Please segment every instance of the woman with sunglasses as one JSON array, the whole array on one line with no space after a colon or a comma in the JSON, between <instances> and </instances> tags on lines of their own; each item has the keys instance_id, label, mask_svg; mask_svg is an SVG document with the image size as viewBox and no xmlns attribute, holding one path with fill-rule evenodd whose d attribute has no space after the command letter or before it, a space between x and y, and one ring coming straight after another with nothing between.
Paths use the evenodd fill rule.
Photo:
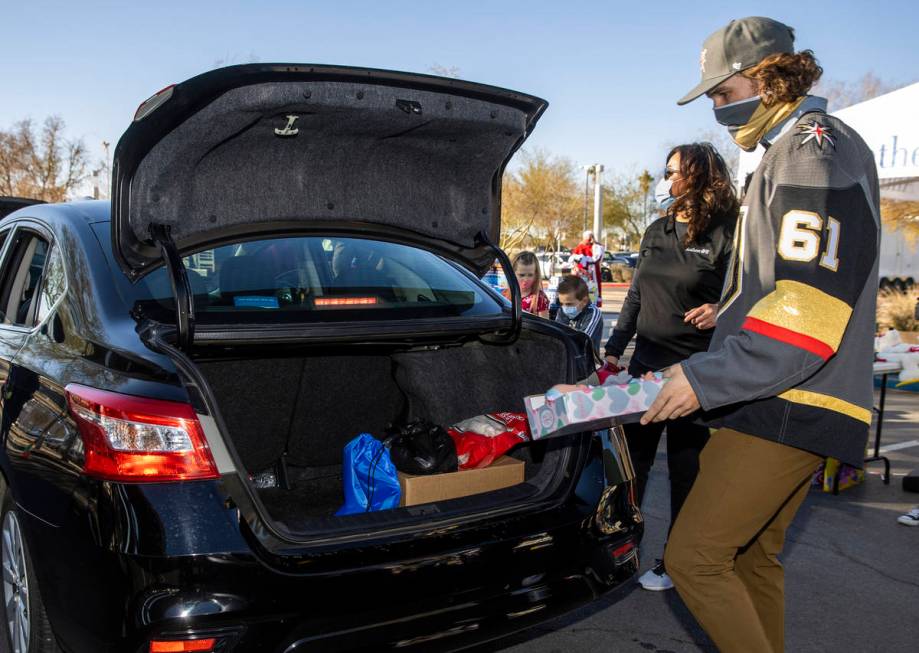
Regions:
<instances>
[{"instance_id":1,"label":"woman with sunglasses","mask_svg":"<svg viewBox=\"0 0 919 653\"><path fill-rule=\"evenodd\" d=\"M631 338L636 335L635 349L627 368L632 377L665 368L707 348L716 322L718 303L731 256L734 229L739 209L728 168L716 149L710 143L693 143L672 148L666 159L666 171L655 192L662 216L648 227L643 237L636 272L616 325L605 347L606 361L616 367ZM667 422L667 452L671 492L671 525L673 524L698 472L699 455L708 438L708 428L693 423L691 416ZM643 426L637 423L624 426L635 469L637 500L641 501L664 427L664 422ZM638 580L646 590L665 590L674 587L660 559Z\"/></svg>"}]
</instances>

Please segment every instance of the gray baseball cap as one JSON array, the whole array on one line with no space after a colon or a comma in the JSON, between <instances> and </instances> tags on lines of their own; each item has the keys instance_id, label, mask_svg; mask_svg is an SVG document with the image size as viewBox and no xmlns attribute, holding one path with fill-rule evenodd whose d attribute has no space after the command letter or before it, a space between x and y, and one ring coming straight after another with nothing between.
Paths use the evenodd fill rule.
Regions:
<instances>
[{"instance_id":1,"label":"gray baseball cap","mask_svg":"<svg viewBox=\"0 0 919 653\"><path fill-rule=\"evenodd\" d=\"M732 21L722 28L714 32L705 40L700 56L701 81L676 104L683 105L693 101L736 73L756 65L768 56L777 53L794 53L794 30L778 21L764 17L748 17Z\"/></svg>"}]
</instances>

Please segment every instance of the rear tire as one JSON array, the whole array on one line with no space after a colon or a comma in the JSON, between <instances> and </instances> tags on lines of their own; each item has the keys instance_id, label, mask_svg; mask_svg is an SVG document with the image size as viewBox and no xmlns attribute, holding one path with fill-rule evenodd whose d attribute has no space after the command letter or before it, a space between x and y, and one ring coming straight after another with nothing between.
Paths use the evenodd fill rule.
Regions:
<instances>
[{"instance_id":1,"label":"rear tire","mask_svg":"<svg viewBox=\"0 0 919 653\"><path fill-rule=\"evenodd\" d=\"M4 639L10 653L60 653L50 626L40 594L30 555L23 537L19 519L9 492L4 492L0 514L0 564L2 568L2 602L0 606L0 629L4 634Z\"/></svg>"}]
</instances>

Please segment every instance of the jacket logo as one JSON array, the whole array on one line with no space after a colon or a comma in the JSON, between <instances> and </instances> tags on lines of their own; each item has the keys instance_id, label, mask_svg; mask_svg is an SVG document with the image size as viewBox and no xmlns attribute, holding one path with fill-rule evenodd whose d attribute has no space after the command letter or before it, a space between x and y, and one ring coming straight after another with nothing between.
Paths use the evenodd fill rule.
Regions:
<instances>
[{"instance_id":1,"label":"jacket logo","mask_svg":"<svg viewBox=\"0 0 919 653\"><path fill-rule=\"evenodd\" d=\"M697 253L697 254L706 255L712 251L708 248L702 248L690 247L685 249L686 252Z\"/></svg>"},{"instance_id":2,"label":"jacket logo","mask_svg":"<svg viewBox=\"0 0 919 653\"><path fill-rule=\"evenodd\" d=\"M835 149L835 143L832 129L815 121L808 124L801 124L797 126L801 136L805 136L800 144L802 146L810 141L815 141L818 147L822 148L825 140Z\"/></svg>"},{"instance_id":3,"label":"jacket logo","mask_svg":"<svg viewBox=\"0 0 919 653\"><path fill-rule=\"evenodd\" d=\"M284 137L289 137L297 135L300 129L293 127L299 116L295 115L287 115L287 125L282 129L275 128L274 133L279 136Z\"/></svg>"}]
</instances>

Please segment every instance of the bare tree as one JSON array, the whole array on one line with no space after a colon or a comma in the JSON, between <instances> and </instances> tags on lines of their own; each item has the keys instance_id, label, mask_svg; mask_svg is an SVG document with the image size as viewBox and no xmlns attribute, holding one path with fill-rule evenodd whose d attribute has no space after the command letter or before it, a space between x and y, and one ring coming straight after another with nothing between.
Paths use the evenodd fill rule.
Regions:
<instances>
[{"instance_id":1,"label":"bare tree","mask_svg":"<svg viewBox=\"0 0 919 653\"><path fill-rule=\"evenodd\" d=\"M812 94L827 98L828 103L828 111L832 112L896 90L913 82L899 83L882 80L872 72L867 72L858 79L848 82L830 79L822 80L812 90Z\"/></svg>"},{"instance_id":2,"label":"bare tree","mask_svg":"<svg viewBox=\"0 0 919 653\"><path fill-rule=\"evenodd\" d=\"M646 169L640 173L632 172L609 175L603 190L604 194L603 219L605 229L612 231L619 231L625 235L631 248L637 247L649 216L648 192L653 179Z\"/></svg>"},{"instance_id":3,"label":"bare tree","mask_svg":"<svg viewBox=\"0 0 919 653\"><path fill-rule=\"evenodd\" d=\"M20 196L54 202L64 201L86 178L88 155L82 139L69 140L64 137L65 122L58 116L50 116L45 121L39 133L35 131L30 118L20 121L7 131L0 131L0 195Z\"/></svg>"},{"instance_id":4,"label":"bare tree","mask_svg":"<svg viewBox=\"0 0 919 653\"><path fill-rule=\"evenodd\" d=\"M453 66L443 66L438 63L434 63L433 65L429 66L428 71L431 74L443 77L458 78L460 77L461 72L460 68Z\"/></svg>"},{"instance_id":5,"label":"bare tree","mask_svg":"<svg viewBox=\"0 0 919 653\"><path fill-rule=\"evenodd\" d=\"M111 166L112 160L110 150L110 142L102 140L103 156L97 163L90 174L93 187L93 199L109 199L112 180L111 177Z\"/></svg>"},{"instance_id":6,"label":"bare tree","mask_svg":"<svg viewBox=\"0 0 919 653\"><path fill-rule=\"evenodd\" d=\"M914 244L919 238L919 201L909 201L895 200L881 197L881 215L883 224L890 229L896 231L902 231L910 244Z\"/></svg>"},{"instance_id":7,"label":"bare tree","mask_svg":"<svg viewBox=\"0 0 919 653\"><path fill-rule=\"evenodd\" d=\"M214 60L213 68L219 68L233 65L251 63L260 63L260 57L254 52L251 51L247 56L236 53L231 54L227 53L221 58Z\"/></svg>"},{"instance_id":8,"label":"bare tree","mask_svg":"<svg viewBox=\"0 0 919 653\"><path fill-rule=\"evenodd\" d=\"M521 151L522 165L515 173L506 173L503 182L502 223L501 247L510 251L528 243L540 243L550 247L564 234L575 233L580 215L581 197L575 177L575 166L570 160L560 157L554 157L543 150Z\"/></svg>"}]
</instances>

